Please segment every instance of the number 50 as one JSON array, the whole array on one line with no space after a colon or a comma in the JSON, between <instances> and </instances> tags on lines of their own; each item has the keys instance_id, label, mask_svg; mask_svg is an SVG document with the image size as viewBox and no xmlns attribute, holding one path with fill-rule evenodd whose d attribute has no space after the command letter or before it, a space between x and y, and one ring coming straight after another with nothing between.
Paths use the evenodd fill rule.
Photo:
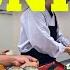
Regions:
<instances>
[{"instance_id":1,"label":"number 50","mask_svg":"<svg viewBox=\"0 0 70 70\"><path fill-rule=\"evenodd\" d=\"M29 6L32 11L45 11L45 0L26 0L26 2ZM66 4L66 0L53 0L53 3L51 5L51 10L54 11L68 11L68 4ZM9 4L8 2L6 9L8 11L22 11L22 5L20 4L20 0L9 0ZM3 0L0 0L0 5L1 5Z\"/></svg>"}]
</instances>

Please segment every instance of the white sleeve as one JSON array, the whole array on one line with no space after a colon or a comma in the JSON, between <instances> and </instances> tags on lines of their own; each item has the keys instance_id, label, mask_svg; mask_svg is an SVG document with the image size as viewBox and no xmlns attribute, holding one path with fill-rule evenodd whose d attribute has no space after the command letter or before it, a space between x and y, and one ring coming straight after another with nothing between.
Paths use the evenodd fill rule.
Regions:
<instances>
[{"instance_id":1,"label":"white sleeve","mask_svg":"<svg viewBox=\"0 0 70 70\"><path fill-rule=\"evenodd\" d=\"M61 43L65 46L68 46L70 43L70 41L66 38L64 37L62 33L58 30L58 37L57 41ZM59 28L58 27L58 29L59 29Z\"/></svg>"},{"instance_id":2,"label":"white sleeve","mask_svg":"<svg viewBox=\"0 0 70 70\"><path fill-rule=\"evenodd\" d=\"M27 36L32 46L37 48L41 50L39 51L46 54L48 54L53 57L55 57L55 58L63 52L64 52L65 46L63 46L63 44L57 42L49 35L49 31L48 26L47 27L43 16L42 13L38 13L32 12L32 13L28 15L28 19L27 22L28 20L27 25L28 23L27 27L28 26L27 30L28 28L28 32ZM26 23L25 22L25 24L26 24Z\"/></svg>"}]
</instances>

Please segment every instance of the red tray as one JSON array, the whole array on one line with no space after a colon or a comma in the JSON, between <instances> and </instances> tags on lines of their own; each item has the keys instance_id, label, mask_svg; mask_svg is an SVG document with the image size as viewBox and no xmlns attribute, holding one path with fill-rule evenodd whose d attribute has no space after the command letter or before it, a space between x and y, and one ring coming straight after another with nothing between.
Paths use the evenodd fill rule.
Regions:
<instances>
[{"instance_id":1,"label":"red tray","mask_svg":"<svg viewBox=\"0 0 70 70\"><path fill-rule=\"evenodd\" d=\"M56 61L49 64L46 64L39 67L39 70L65 70L65 66L59 62Z\"/></svg>"}]
</instances>

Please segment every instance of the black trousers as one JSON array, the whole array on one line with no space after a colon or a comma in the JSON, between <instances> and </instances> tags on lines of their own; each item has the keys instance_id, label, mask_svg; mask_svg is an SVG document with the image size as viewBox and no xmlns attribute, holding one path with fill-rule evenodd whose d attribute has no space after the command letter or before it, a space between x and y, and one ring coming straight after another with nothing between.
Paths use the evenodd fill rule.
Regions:
<instances>
[{"instance_id":1,"label":"black trousers","mask_svg":"<svg viewBox=\"0 0 70 70\"><path fill-rule=\"evenodd\" d=\"M50 63L56 60L56 59L52 57L47 54L43 54L38 52L38 51L33 48L33 50L32 48L29 52L23 53L20 54L23 55L29 55L38 59L40 64L42 65Z\"/></svg>"}]
</instances>

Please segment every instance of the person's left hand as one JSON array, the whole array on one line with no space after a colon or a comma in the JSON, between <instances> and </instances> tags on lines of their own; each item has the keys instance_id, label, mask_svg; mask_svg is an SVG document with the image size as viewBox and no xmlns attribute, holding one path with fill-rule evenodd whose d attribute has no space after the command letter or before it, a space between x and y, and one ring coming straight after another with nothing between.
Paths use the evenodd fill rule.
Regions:
<instances>
[{"instance_id":1,"label":"person's left hand","mask_svg":"<svg viewBox=\"0 0 70 70\"><path fill-rule=\"evenodd\" d=\"M31 65L37 67L38 67L39 63L38 60L30 56L25 55L21 55L19 56L13 56L15 59L16 60L12 63L16 66L21 66L22 65L27 66L31 66ZM26 65L24 65L24 64L25 64ZM32 65L32 64L33 64L34 65Z\"/></svg>"}]
</instances>

